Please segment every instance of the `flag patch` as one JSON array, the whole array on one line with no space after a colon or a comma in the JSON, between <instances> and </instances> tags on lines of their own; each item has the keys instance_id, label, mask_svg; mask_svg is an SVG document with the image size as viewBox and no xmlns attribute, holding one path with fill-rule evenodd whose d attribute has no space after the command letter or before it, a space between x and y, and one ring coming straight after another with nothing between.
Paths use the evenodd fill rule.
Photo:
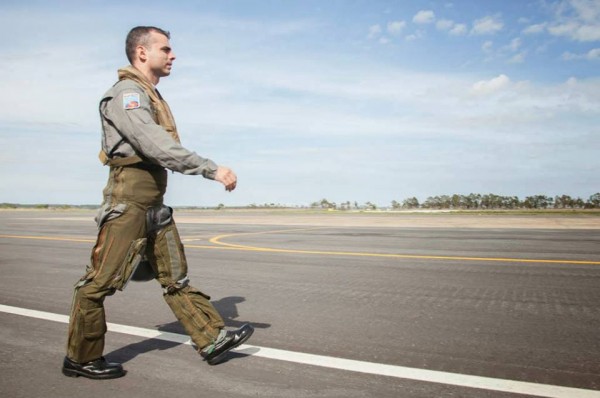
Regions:
<instances>
[{"instance_id":1,"label":"flag patch","mask_svg":"<svg viewBox=\"0 0 600 398\"><path fill-rule=\"evenodd\" d=\"M123 96L123 105L124 109L128 110L132 109L136 109L140 107L140 97L139 93L124 93Z\"/></svg>"}]
</instances>

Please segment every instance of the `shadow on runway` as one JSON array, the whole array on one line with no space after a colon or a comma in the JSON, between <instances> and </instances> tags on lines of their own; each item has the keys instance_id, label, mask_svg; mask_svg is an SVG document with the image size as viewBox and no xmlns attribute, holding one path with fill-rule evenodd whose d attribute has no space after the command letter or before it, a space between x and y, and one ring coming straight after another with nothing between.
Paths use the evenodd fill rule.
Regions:
<instances>
[{"instance_id":1,"label":"shadow on runway","mask_svg":"<svg viewBox=\"0 0 600 398\"><path fill-rule=\"evenodd\" d=\"M143 341L127 345L111 352L106 355L107 360L125 363L133 359L139 355L152 351L159 350L166 350L180 345L183 343L171 342L154 338L150 338Z\"/></svg>"},{"instance_id":2,"label":"shadow on runway","mask_svg":"<svg viewBox=\"0 0 600 398\"><path fill-rule=\"evenodd\" d=\"M151 338L125 346L106 354L108 361L116 361L121 363L125 363L144 353L157 350L161 351L176 347L184 343L167 341L156 338ZM246 323L250 323L253 327L263 329L269 328L271 324L236 320L239 316L237 305L245 301L245 297L233 296L220 299L220 300L211 302L222 316L224 320L226 327L237 328ZM186 335L184 328L178 321L165 324L157 325L157 330L166 332ZM231 352L227 360L248 356L248 354L243 353Z\"/></svg>"},{"instance_id":3,"label":"shadow on runway","mask_svg":"<svg viewBox=\"0 0 600 398\"><path fill-rule=\"evenodd\" d=\"M240 327L246 323L250 323L254 328L265 329L269 328L271 325L267 323L262 323L246 321L241 321L237 319L239 315L237 307L238 304L246 301L245 297L234 296L223 298L217 301L212 301L212 303L219 312L223 318L226 326L236 328Z\"/></svg>"}]
</instances>

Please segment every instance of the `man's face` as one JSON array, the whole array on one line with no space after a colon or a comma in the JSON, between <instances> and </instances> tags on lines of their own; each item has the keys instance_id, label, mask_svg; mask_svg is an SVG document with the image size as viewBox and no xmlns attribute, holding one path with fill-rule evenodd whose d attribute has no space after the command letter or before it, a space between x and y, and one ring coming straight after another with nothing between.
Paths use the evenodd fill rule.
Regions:
<instances>
[{"instance_id":1,"label":"man's face","mask_svg":"<svg viewBox=\"0 0 600 398\"><path fill-rule=\"evenodd\" d=\"M171 73L172 64L175 59L175 55L171 47L167 37L152 30L151 35L150 45L147 49L147 59L148 67L156 77L162 77L167 76Z\"/></svg>"}]
</instances>

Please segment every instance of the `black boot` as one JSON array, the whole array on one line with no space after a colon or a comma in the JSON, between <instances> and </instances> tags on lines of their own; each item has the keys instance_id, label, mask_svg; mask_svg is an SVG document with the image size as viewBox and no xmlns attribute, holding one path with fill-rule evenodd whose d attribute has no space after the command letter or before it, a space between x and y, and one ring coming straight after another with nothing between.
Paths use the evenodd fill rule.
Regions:
<instances>
[{"instance_id":1,"label":"black boot","mask_svg":"<svg viewBox=\"0 0 600 398\"><path fill-rule=\"evenodd\" d=\"M215 365L223 361L226 357L229 351L245 342L252 335L254 328L249 324L245 324L237 330L226 331L225 336L209 347L201 351L201 356L206 360L209 365Z\"/></svg>"},{"instance_id":2,"label":"black boot","mask_svg":"<svg viewBox=\"0 0 600 398\"><path fill-rule=\"evenodd\" d=\"M102 357L96 360L85 363L78 363L73 361L66 357L64 359L62 371L64 375L71 377L83 376L92 379L107 379L118 378L124 376L126 372L122 368L121 364L115 363L108 363L104 357Z\"/></svg>"}]
</instances>

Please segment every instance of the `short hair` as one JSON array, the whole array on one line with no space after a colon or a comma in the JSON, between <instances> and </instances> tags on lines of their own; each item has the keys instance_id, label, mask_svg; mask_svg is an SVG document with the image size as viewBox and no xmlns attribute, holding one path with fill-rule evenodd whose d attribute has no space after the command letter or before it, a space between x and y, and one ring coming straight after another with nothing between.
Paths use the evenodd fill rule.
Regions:
<instances>
[{"instance_id":1,"label":"short hair","mask_svg":"<svg viewBox=\"0 0 600 398\"><path fill-rule=\"evenodd\" d=\"M153 26L138 26L131 29L127 36L126 41L126 47L125 47L127 58L132 64L135 57L136 48L140 45L148 48L150 44L150 33L154 31L155 32L163 35L170 39L170 32Z\"/></svg>"}]
</instances>

